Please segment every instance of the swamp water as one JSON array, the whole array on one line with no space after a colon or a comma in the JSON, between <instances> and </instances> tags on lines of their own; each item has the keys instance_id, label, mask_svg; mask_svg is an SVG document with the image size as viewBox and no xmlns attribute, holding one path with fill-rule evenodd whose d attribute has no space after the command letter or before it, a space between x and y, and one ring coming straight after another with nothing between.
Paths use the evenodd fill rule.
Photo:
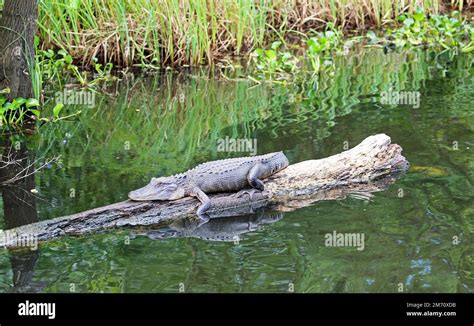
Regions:
<instances>
[{"instance_id":1,"label":"swamp water","mask_svg":"<svg viewBox=\"0 0 474 326\"><path fill-rule=\"evenodd\" d=\"M462 292L474 292L474 85L472 57L443 55L435 56L425 51L384 54L380 49L367 49L360 53L337 58L334 70L308 79L303 86L256 84L247 80L233 80L202 70L185 73L167 73L125 80L106 91L117 95L96 94L95 105L71 105L69 111L83 110L76 120L45 127L29 149L37 158L61 156L59 164L50 164L36 174L31 188L37 189L35 208L29 211L6 202L4 194L0 210L0 228L6 229L12 216L24 222L49 219L125 200L128 192L147 183L152 176L172 174L186 170L204 161L249 155L244 152L219 152L217 144L225 138L257 140L257 154L283 150L291 163L332 155L354 146L371 134L384 133L403 148L403 154L410 163L410 170L386 190L377 193L369 200L353 197L338 201L320 201L309 207L265 217L246 217L256 225L240 235L238 241L214 241L163 235L154 240L144 236L130 237L132 230L121 229L78 237L63 237L40 244L37 251L0 249L0 291L5 292L242 292ZM364 248L325 246L326 236L335 232L363 234ZM406 102L394 100L393 92L414 97Z\"/></svg>"}]
</instances>

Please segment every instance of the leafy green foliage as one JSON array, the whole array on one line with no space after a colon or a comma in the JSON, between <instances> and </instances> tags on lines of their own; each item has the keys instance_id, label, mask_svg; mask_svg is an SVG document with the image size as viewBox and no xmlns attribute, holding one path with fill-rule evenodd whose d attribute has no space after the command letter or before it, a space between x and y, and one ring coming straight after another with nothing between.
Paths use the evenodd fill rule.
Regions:
<instances>
[{"instance_id":1,"label":"leafy green foliage","mask_svg":"<svg viewBox=\"0 0 474 326\"><path fill-rule=\"evenodd\" d=\"M332 55L340 46L342 42L342 32L336 29L332 23L328 24L325 32L318 33L317 36L309 38L306 43L307 43L307 50L306 55L311 65L313 71L316 72L320 70L322 64L326 65L330 65L332 62Z\"/></svg>"},{"instance_id":2,"label":"leafy green foliage","mask_svg":"<svg viewBox=\"0 0 474 326\"><path fill-rule=\"evenodd\" d=\"M61 118L60 114L64 106L62 103L58 103L53 109L53 117L43 117L42 112L40 109L40 104L38 100L34 98L24 99L26 98L18 97L11 101L8 100L3 94L7 93L7 89L0 92L0 126L2 133L6 133L9 134L21 131L27 117L29 117L31 122L38 120L42 122L56 122L80 113L81 112Z\"/></svg>"},{"instance_id":3,"label":"leafy green foliage","mask_svg":"<svg viewBox=\"0 0 474 326\"><path fill-rule=\"evenodd\" d=\"M37 107L39 106L39 102L35 99L26 99L21 97L13 99L14 100L10 101L6 98L4 94L9 94L11 89L7 88L0 91L0 127L9 133L13 129L17 129L22 123L26 115L32 115L39 114Z\"/></svg>"},{"instance_id":4,"label":"leafy green foliage","mask_svg":"<svg viewBox=\"0 0 474 326\"><path fill-rule=\"evenodd\" d=\"M81 71L79 67L74 64L74 58L64 50L60 50L56 52L50 49L46 50L38 49L39 42L39 38L36 36L34 41L36 52L34 68L32 71L32 81L35 97L30 99L17 98L12 101L8 101L4 94L9 94L11 91L7 88L0 91L0 127L9 133L12 129L19 132L26 116L43 122L55 122L77 114L61 117L60 114L63 109L64 105L59 103L54 106L50 118L40 109L42 101L43 86L59 89L64 88L67 82L69 88L79 87L93 90L102 82L110 81L114 79L112 72L113 66L111 63L104 65L100 64L96 58L92 61L93 72Z\"/></svg>"},{"instance_id":5,"label":"leafy green foliage","mask_svg":"<svg viewBox=\"0 0 474 326\"><path fill-rule=\"evenodd\" d=\"M397 47L404 47L424 45L431 47L435 47L444 49L459 48L463 52L469 52L474 50L474 27L470 24L461 20L456 12L453 12L451 16L443 15L432 15L429 17L424 13L422 9L418 9L414 14L410 15L405 14L398 17L398 20L404 25L394 30L388 30L387 36L389 40L393 40Z\"/></svg>"},{"instance_id":6,"label":"leafy green foliage","mask_svg":"<svg viewBox=\"0 0 474 326\"><path fill-rule=\"evenodd\" d=\"M369 31L365 37L354 37L346 39L344 43L342 30L336 28L334 24L328 23L324 32L317 33L306 40L306 48L303 56L298 58L284 47L280 41L273 42L270 49L257 49L254 54L255 74L250 78L258 80L267 79L273 82L289 81L303 83L308 79L307 73L314 74L323 70L330 74L334 74L334 60L337 54L344 53L347 44L352 45L365 39L369 45L386 44L390 47L406 48L408 49L423 45L429 46L435 50L456 50L450 53L451 56L455 55L458 48L462 52L469 52L474 50L474 27L454 16L459 15L454 11L453 16L439 15L427 16L419 9L411 15L405 14L399 16L398 20L403 23L401 27L394 29L388 29L384 37L379 38L375 32Z\"/></svg>"},{"instance_id":7,"label":"leafy green foliage","mask_svg":"<svg viewBox=\"0 0 474 326\"><path fill-rule=\"evenodd\" d=\"M284 79L290 75L299 71L298 62L299 61L294 55L287 51L281 51L282 42L276 41L271 44L271 48L266 50L260 48L256 49L253 56L257 73L258 73L258 78L277 79Z\"/></svg>"},{"instance_id":8,"label":"leafy green foliage","mask_svg":"<svg viewBox=\"0 0 474 326\"><path fill-rule=\"evenodd\" d=\"M334 24L329 23L324 32L315 33L316 35L307 39L305 55L302 60L289 51L283 46L281 41L276 41L272 43L270 49L257 48L253 55L256 72L255 79L269 79L274 81L284 81L293 80L296 75L307 72L318 73L322 66L328 66L332 65L334 53L341 48L342 40L342 32L334 27Z\"/></svg>"},{"instance_id":9,"label":"leafy green foliage","mask_svg":"<svg viewBox=\"0 0 474 326\"><path fill-rule=\"evenodd\" d=\"M81 71L79 67L74 64L74 60L72 56L62 49L56 52L50 49L46 50L37 49L36 55L37 65L44 80L48 85L52 85L63 88L65 83L74 83L81 87L92 88L101 82L112 80L113 78L111 74L113 67L111 63L104 65L100 64L96 58L92 59L93 74L86 71Z\"/></svg>"}]
</instances>

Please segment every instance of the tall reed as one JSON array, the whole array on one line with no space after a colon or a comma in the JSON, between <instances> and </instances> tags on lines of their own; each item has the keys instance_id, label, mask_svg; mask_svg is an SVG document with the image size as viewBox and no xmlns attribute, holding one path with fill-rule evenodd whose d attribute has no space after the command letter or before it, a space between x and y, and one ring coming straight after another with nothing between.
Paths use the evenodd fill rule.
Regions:
<instances>
[{"instance_id":1,"label":"tall reed","mask_svg":"<svg viewBox=\"0 0 474 326\"><path fill-rule=\"evenodd\" d=\"M39 30L43 48L62 48L86 65L96 56L103 63L111 62L116 65L125 67L134 66L197 65L211 63L229 56L245 54L257 47L262 47L278 37L283 38L321 28L329 21L347 30L380 27L390 22L400 14L406 12L412 12L421 6L429 13L440 13L451 9L464 10L472 9L474 0L273 0L77 0L39 0ZM0 0L0 8L4 5Z\"/></svg>"}]
</instances>

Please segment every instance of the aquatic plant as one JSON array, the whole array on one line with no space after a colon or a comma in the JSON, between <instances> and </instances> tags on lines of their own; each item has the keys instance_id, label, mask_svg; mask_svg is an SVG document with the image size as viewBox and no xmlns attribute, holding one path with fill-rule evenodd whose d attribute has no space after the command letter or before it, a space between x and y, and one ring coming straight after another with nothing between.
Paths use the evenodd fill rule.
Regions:
<instances>
[{"instance_id":1,"label":"aquatic plant","mask_svg":"<svg viewBox=\"0 0 474 326\"><path fill-rule=\"evenodd\" d=\"M0 127L9 131L18 127L21 125L24 119L28 114L33 114L40 112L36 109L39 105L38 101L35 99L16 98L10 101L3 95L9 93L9 89L5 89L0 91Z\"/></svg>"},{"instance_id":2,"label":"aquatic plant","mask_svg":"<svg viewBox=\"0 0 474 326\"><path fill-rule=\"evenodd\" d=\"M72 84L81 87L92 88L102 82L112 80L113 78L112 73L113 66L110 62L104 66L98 62L97 58L93 58L92 63L93 72L81 70L78 66L73 63L73 57L64 50L62 49L56 52L50 49L46 50L36 49L36 61L37 73L40 77L42 82L55 87L64 87L64 83ZM40 41L36 37L35 42Z\"/></svg>"},{"instance_id":3,"label":"aquatic plant","mask_svg":"<svg viewBox=\"0 0 474 326\"><path fill-rule=\"evenodd\" d=\"M36 49L35 61L33 65L29 63L29 70L32 77L32 85L35 98L25 98L19 97L10 101L4 96L11 91L7 88L0 91L0 127L2 131L9 133L12 129L19 133L26 119L31 123L37 120L43 123L48 122L56 122L71 117L80 113L79 112L62 117L60 115L65 103L57 103L52 107L51 112L45 110L51 105L44 105L43 94L44 93L43 86L47 85L48 88L64 89L66 83L68 83L68 88L80 87L89 89L93 91L101 82L110 81L114 79L111 73L113 66L111 63L103 65L94 60L93 65L95 72L82 71L73 63L73 59L66 51L62 50L56 52L50 49L45 51ZM38 45L39 40L36 36L34 45Z\"/></svg>"},{"instance_id":4,"label":"aquatic plant","mask_svg":"<svg viewBox=\"0 0 474 326\"><path fill-rule=\"evenodd\" d=\"M469 52L474 50L474 26L462 20L457 12L453 12L452 15L426 15L422 9L419 9L411 15L404 14L399 16L398 19L403 25L399 28L388 30L387 35L388 40L394 42L395 46L399 47L418 46L420 45L445 49L458 48L463 52Z\"/></svg>"},{"instance_id":5,"label":"aquatic plant","mask_svg":"<svg viewBox=\"0 0 474 326\"><path fill-rule=\"evenodd\" d=\"M256 80L268 79L274 82L294 81L298 74L309 72L313 73L319 72L322 66L332 65L333 57L336 52L341 48L343 35L340 29L335 28L334 24L330 23L326 26L325 31L316 33L306 40L306 48L303 54L299 58L288 49L287 45L280 41L276 41L272 43L269 49L257 48L252 55L255 72L250 78Z\"/></svg>"},{"instance_id":6,"label":"aquatic plant","mask_svg":"<svg viewBox=\"0 0 474 326\"><path fill-rule=\"evenodd\" d=\"M2 94L9 93L8 89L0 91L0 136L4 134L22 133L25 123L33 124L37 120L43 122L56 122L71 117L72 115L62 117L60 114L64 106L62 103L57 103L52 110L52 114L49 118L40 108L40 104L36 98L30 98L26 99L21 97L16 98L10 101Z\"/></svg>"},{"instance_id":7,"label":"aquatic plant","mask_svg":"<svg viewBox=\"0 0 474 326\"><path fill-rule=\"evenodd\" d=\"M332 63L332 54L339 48L342 43L342 32L334 27L335 24L329 23L326 28L324 32L317 33L317 35L308 39L306 43L307 47L306 56L310 63L313 71L316 72L320 70L321 64L328 65Z\"/></svg>"},{"instance_id":8,"label":"aquatic plant","mask_svg":"<svg viewBox=\"0 0 474 326\"><path fill-rule=\"evenodd\" d=\"M343 53L356 43L366 40L369 45L384 45L385 53L391 48L412 48L423 45L438 50L454 50L458 49L462 52L469 52L474 50L474 26L457 18L459 14L455 12L451 16L443 15L432 15L428 18L422 9L418 9L414 14L398 16L398 18L402 25L392 29L388 29L385 35L379 36L373 31L368 31L365 37L358 36L347 38L343 42L343 32L331 23L327 24L325 32L318 32L306 40L306 47L302 56L303 60L298 60L293 52L287 50L280 41L273 42L270 49L257 49L254 53L255 73L249 78L255 80L269 79L274 82L283 80L295 82L299 81L304 83L308 78L300 75L306 73L318 73L323 67L329 74L334 74L333 60L337 54ZM452 51L448 53L451 57L457 53Z\"/></svg>"},{"instance_id":9,"label":"aquatic plant","mask_svg":"<svg viewBox=\"0 0 474 326\"><path fill-rule=\"evenodd\" d=\"M299 71L298 62L299 61L294 55L287 51L281 50L282 42L276 41L271 44L270 49L262 49L260 48L256 49L253 56L258 79L267 79L284 80L293 74Z\"/></svg>"}]
</instances>

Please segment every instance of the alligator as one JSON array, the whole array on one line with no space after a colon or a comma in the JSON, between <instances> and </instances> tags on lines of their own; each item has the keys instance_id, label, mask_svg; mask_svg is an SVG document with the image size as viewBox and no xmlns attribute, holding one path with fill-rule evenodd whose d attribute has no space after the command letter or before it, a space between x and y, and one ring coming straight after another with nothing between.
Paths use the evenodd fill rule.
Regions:
<instances>
[{"instance_id":1,"label":"alligator","mask_svg":"<svg viewBox=\"0 0 474 326\"><path fill-rule=\"evenodd\" d=\"M228 159L207 162L199 165L188 171L171 176L166 177L152 178L148 185L133 191L128 194L129 199L136 201L165 200L175 200L189 196L196 197L201 203L197 211L197 215L201 217L205 216L206 211L210 208L210 200L207 194L221 192L237 192L234 196L241 196L245 194L252 196L257 190L264 191L264 183L260 180L266 178L287 167L289 163L287 158L282 151L251 157L232 158ZM250 186L253 189L247 190Z\"/></svg>"}]
</instances>

